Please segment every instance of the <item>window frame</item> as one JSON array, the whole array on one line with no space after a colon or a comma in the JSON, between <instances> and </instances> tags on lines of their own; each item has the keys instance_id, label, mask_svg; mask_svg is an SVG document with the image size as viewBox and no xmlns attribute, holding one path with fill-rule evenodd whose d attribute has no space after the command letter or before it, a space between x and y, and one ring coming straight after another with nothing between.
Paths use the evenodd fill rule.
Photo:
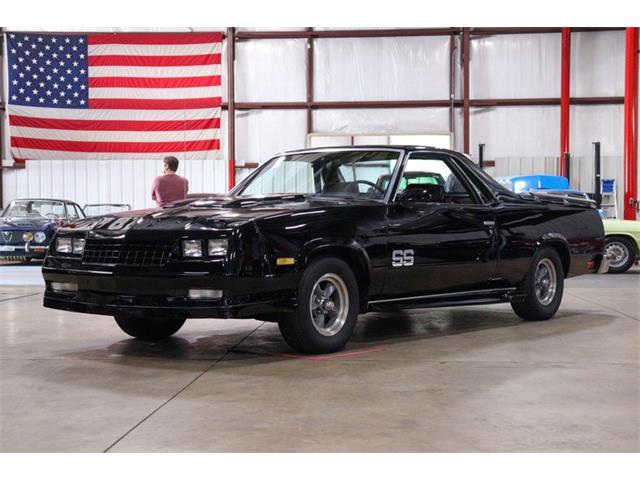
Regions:
<instances>
[{"instance_id":1,"label":"window frame","mask_svg":"<svg viewBox=\"0 0 640 480\"><path fill-rule=\"evenodd\" d=\"M458 165L456 157L445 151L423 150L413 150L407 154L402 166L400 174L396 177L396 182L390 204L395 202L397 197L399 184L402 177L412 156L419 155L426 155L433 156L432 160L442 160L446 165L462 184L469 194L472 201L472 205L488 205L481 198L477 189L469 179L464 170Z\"/></svg>"}]
</instances>

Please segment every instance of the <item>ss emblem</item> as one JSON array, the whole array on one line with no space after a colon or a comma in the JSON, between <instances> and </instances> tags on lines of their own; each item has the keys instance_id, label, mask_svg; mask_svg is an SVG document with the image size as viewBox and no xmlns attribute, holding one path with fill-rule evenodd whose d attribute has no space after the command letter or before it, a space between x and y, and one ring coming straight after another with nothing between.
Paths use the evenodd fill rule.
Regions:
<instances>
[{"instance_id":1,"label":"ss emblem","mask_svg":"<svg viewBox=\"0 0 640 480\"><path fill-rule=\"evenodd\" d=\"M414 249L408 249L406 250L394 250L392 253L392 267L413 266L414 264Z\"/></svg>"}]
</instances>

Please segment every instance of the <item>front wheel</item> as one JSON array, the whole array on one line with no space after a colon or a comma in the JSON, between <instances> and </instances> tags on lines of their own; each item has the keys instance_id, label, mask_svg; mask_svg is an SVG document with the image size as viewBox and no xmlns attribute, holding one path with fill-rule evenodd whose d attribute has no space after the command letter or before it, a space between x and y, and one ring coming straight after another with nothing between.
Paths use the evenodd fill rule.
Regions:
<instances>
[{"instance_id":1,"label":"front wheel","mask_svg":"<svg viewBox=\"0 0 640 480\"><path fill-rule=\"evenodd\" d=\"M544 248L535 255L532 265L523 282L520 289L526 296L524 301L510 304L517 315L525 320L535 321L546 320L554 316L560 305L563 293L564 273L561 260L556 250L551 248Z\"/></svg>"},{"instance_id":2,"label":"front wheel","mask_svg":"<svg viewBox=\"0 0 640 480\"><path fill-rule=\"evenodd\" d=\"M182 327L185 322L186 318L172 318L168 317L148 318L129 316L114 316L115 320L118 326L127 334L140 340L159 340L167 338L174 334Z\"/></svg>"},{"instance_id":3,"label":"front wheel","mask_svg":"<svg viewBox=\"0 0 640 480\"><path fill-rule=\"evenodd\" d=\"M335 257L323 257L310 264L302 275L298 291L298 306L292 314L283 318L278 322L279 328L285 340L292 348L303 353L318 354L334 352L343 349L354 330L359 310L358 286L353 272L345 262Z\"/></svg>"},{"instance_id":4,"label":"front wheel","mask_svg":"<svg viewBox=\"0 0 640 480\"><path fill-rule=\"evenodd\" d=\"M612 236L605 239L604 253L609 257L609 268L608 273L623 273L629 270L635 261L635 250L634 246L629 239L619 236Z\"/></svg>"}]
</instances>

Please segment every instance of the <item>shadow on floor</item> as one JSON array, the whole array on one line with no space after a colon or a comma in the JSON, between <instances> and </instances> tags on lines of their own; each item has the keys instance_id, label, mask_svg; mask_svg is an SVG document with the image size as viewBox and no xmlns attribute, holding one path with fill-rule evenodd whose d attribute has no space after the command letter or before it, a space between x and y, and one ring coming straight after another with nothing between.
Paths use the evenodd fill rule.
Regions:
<instances>
[{"instance_id":1,"label":"shadow on floor","mask_svg":"<svg viewBox=\"0 0 640 480\"><path fill-rule=\"evenodd\" d=\"M87 359L144 366L140 364L151 360L156 368L202 370L201 362L211 362L222 361L226 364L249 358L260 363L291 360L310 357L296 354L283 340L276 324L263 322L251 333L251 329L196 337L187 330L168 339L155 342L145 342L133 339L122 340L104 348L65 353L65 355ZM483 336L476 339L470 348L484 349L503 342L526 342L535 338L509 334L499 335L503 330L532 324L519 320L510 310L476 309L438 309L403 312L371 313L360 317L354 335L345 350L346 354L364 351L392 350L407 342L426 341L433 338L451 336L454 342L459 335L482 330L496 330L496 335ZM600 327L613 321L615 317L600 314L596 316L583 311L562 310L551 322L539 322L540 332L534 336L537 340L544 335L567 335L578 330ZM349 355L333 355L311 357L314 359L341 359ZM561 323L564 318L582 316L580 321Z\"/></svg>"}]
</instances>

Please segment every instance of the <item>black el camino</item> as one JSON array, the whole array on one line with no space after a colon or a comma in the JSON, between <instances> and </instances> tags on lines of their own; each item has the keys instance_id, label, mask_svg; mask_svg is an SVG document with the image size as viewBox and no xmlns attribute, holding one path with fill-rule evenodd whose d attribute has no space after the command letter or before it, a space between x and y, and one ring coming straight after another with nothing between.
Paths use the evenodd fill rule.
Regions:
<instances>
[{"instance_id":1,"label":"black el camino","mask_svg":"<svg viewBox=\"0 0 640 480\"><path fill-rule=\"evenodd\" d=\"M16 199L9 203L0 216L0 260L15 260L27 262L33 259L43 259L49 247L50 242L56 230L66 222L71 222L86 218L83 211L76 203L66 200L44 199Z\"/></svg>"},{"instance_id":2,"label":"black el camino","mask_svg":"<svg viewBox=\"0 0 640 480\"><path fill-rule=\"evenodd\" d=\"M45 307L113 316L124 332L142 340L162 339L176 333L188 318L206 317L251 318L277 322L286 341L296 350L315 354L342 350L352 334L358 314L371 311L510 302L516 314L527 320L545 320L554 316L562 300L564 278L606 270L607 260L603 255L604 230L593 201L539 193L515 194L505 189L463 155L453 151L417 146L373 146L298 150L284 153L267 162L225 196L207 198L163 210L121 213L80 222L73 228L60 228L42 269L46 284Z\"/></svg>"}]
</instances>

